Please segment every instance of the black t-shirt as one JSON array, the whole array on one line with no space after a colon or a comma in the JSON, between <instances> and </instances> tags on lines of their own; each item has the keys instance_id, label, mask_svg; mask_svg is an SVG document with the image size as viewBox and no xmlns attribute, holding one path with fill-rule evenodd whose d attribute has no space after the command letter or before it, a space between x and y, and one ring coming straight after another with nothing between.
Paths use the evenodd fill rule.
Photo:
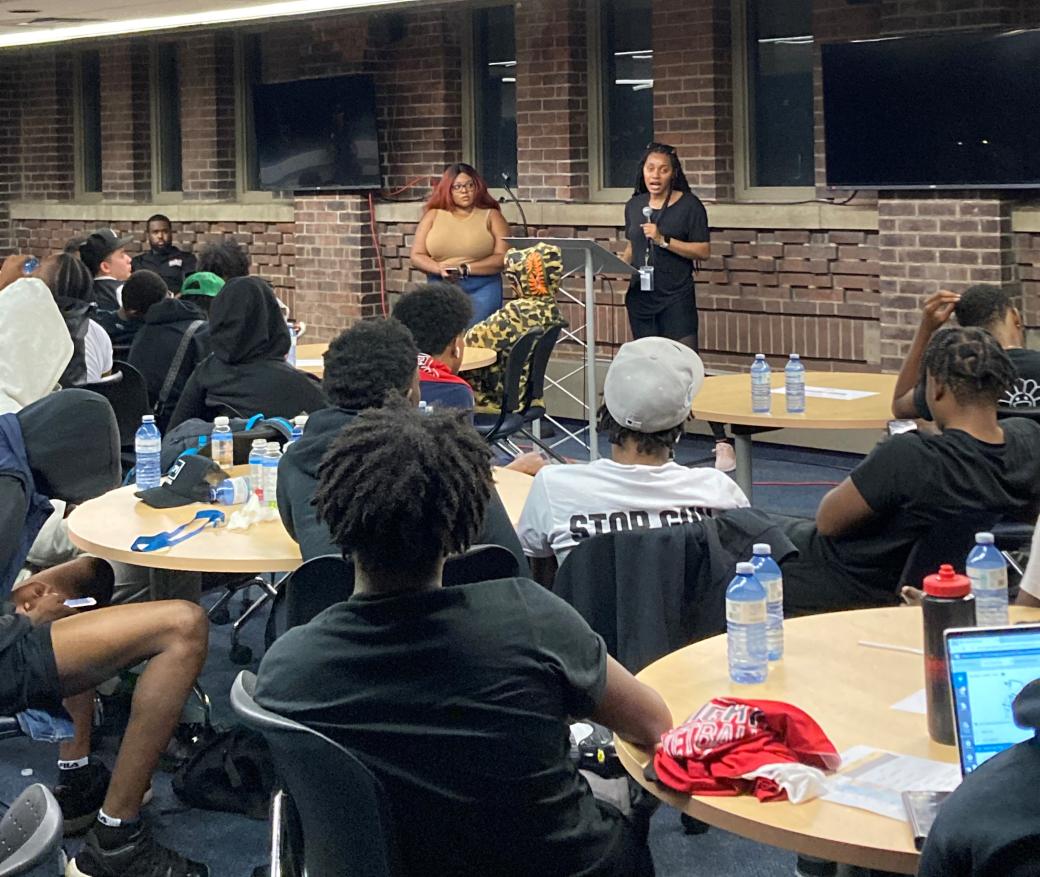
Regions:
<instances>
[{"instance_id":1,"label":"black t-shirt","mask_svg":"<svg viewBox=\"0 0 1040 877\"><path fill-rule=\"evenodd\" d=\"M676 202L660 210L652 211L650 221L656 222L662 235L685 242L708 242L709 238L707 214L702 202L693 193L683 193ZM678 254L673 250L655 245L650 249L650 264L654 266L654 292L663 297L693 292L693 261ZM642 266L648 242L640 226L647 221L641 210L649 205L649 193L632 196L625 206L625 220L626 236L632 245L632 264L637 267ZM631 280L630 290L639 291L639 277L637 273Z\"/></svg>"},{"instance_id":2,"label":"black t-shirt","mask_svg":"<svg viewBox=\"0 0 1040 877\"><path fill-rule=\"evenodd\" d=\"M607 874L619 839L617 823L605 818L569 757L568 718L588 716L598 706L607 680L605 643L571 607L531 580L508 579L390 596L355 596L281 636L267 653L258 672L257 700L261 705L313 727L356 753L382 781L389 797L406 870L416 874L573 875Z\"/></svg>"},{"instance_id":3,"label":"black t-shirt","mask_svg":"<svg viewBox=\"0 0 1040 877\"><path fill-rule=\"evenodd\" d=\"M1035 521L1040 504L1040 425L1023 418L1007 418L1000 422L1005 438L1004 444L987 444L960 430L950 429L936 436L912 432L893 436L877 446L849 476L875 515L868 523L851 533L833 538L816 533L807 549L816 556L803 565L799 560L798 568L815 568L821 589L839 577L850 590L892 598L899 583L899 576L915 543L939 520L979 509L981 513L995 511L1008 518Z\"/></svg>"},{"instance_id":4,"label":"black t-shirt","mask_svg":"<svg viewBox=\"0 0 1040 877\"><path fill-rule=\"evenodd\" d=\"M949 877L953 875L970 875L974 877L1037 877L1040 872L1040 742L1035 738L1018 744L990 759L966 777L960 787L942 804L921 856L918 877Z\"/></svg>"},{"instance_id":5,"label":"black t-shirt","mask_svg":"<svg viewBox=\"0 0 1040 877\"><path fill-rule=\"evenodd\" d=\"M1040 352L1022 348L1011 348L1005 350L1016 371L1018 378L1013 386L998 403L1000 407L1020 407L1035 408L1040 407ZM924 375L923 374L914 391L913 400L917 417L929 421L933 419L927 402Z\"/></svg>"}]
</instances>

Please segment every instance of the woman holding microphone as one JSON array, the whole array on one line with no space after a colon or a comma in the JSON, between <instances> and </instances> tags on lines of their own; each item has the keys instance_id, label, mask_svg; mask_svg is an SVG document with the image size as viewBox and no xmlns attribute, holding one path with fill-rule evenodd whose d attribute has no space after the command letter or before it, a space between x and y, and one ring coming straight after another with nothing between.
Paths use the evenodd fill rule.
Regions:
<instances>
[{"instance_id":1,"label":"woman holding microphone","mask_svg":"<svg viewBox=\"0 0 1040 877\"><path fill-rule=\"evenodd\" d=\"M625 205L625 231L628 242L622 258L638 270L632 276L626 297L626 307L633 337L659 336L678 341L696 350L698 346L698 316L693 275L696 262L710 258L710 243L707 215L703 204L691 190L673 146L651 142L641 158L633 195ZM711 428L716 441L716 467L728 472L735 468L735 454L726 439L724 426L712 423Z\"/></svg>"}]
</instances>

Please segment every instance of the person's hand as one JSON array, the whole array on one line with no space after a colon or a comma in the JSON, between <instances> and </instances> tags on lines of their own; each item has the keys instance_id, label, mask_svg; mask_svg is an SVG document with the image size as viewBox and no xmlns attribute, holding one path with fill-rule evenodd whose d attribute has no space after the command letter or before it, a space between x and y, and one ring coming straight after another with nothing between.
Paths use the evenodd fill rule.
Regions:
<instances>
[{"instance_id":1,"label":"person's hand","mask_svg":"<svg viewBox=\"0 0 1040 877\"><path fill-rule=\"evenodd\" d=\"M657 244L661 244L663 241L663 236L659 232L656 223L643 223L641 227L644 234L647 239L652 241Z\"/></svg>"},{"instance_id":2,"label":"person's hand","mask_svg":"<svg viewBox=\"0 0 1040 877\"><path fill-rule=\"evenodd\" d=\"M459 268L458 267L447 262L440 262L438 265L440 276L445 279L452 279L460 274Z\"/></svg>"},{"instance_id":3,"label":"person's hand","mask_svg":"<svg viewBox=\"0 0 1040 877\"><path fill-rule=\"evenodd\" d=\"M960 298L960 294L945 290L941 290L927 297L922 306L922 314L921 325L924 330L933 333L948 321L953 313L955 307Z\"/></svg>"},{"instance_id":4,"label":"person's hand","mask_svg":"<svg viewBox=\"0 0 1040 877\"><path fill-rule=\"evenodd\" d=\"M509 464L505 468L533 476L549 462L540 454L534 451L530 451L517 457Z\"/></svg>"},{"instance_id":5,"label":"person's hand","mask_svg":"<svg viewBox=\"0 0 1040 877\"><path fill-rule=\"evenodd\" d=\"M44 583L37 581L19 588L11 593L11 600L16 604L16 612L27 616L34 627L77 614L77 610L72 609L64 604L66 595L50 588Z\"/></svg>"},{"instance_id":6,"label":"person's hand","mask_svg":"<svg viewBox=\"0 0 1040 877\"><path fill-rule=\"evenodd\" d=\"M920 606L924 596L924 592L916 587L908 586L903 586L900 591L900 596L902 600L906 605L915 606Z\"/></svg>"},{"instance_id":7,"label":"person's hand","mask_svg":"<svg viewBox=\"0 0 1040 877\"><path fill-rule=\"evenodd\" d=\"M24 269L27 262L34 257L20 254L12 254L5 259L0 267L0 289L6 288L8 285L25 276Z\"/></svg>"}]
</instances>

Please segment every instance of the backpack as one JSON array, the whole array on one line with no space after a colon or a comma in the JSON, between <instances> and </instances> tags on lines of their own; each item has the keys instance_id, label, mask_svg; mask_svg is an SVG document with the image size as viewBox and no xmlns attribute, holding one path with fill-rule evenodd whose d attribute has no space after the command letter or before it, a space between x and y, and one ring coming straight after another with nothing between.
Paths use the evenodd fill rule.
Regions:
<instances>
[{"instance_id":1,"label":"backpack","mask_svg":"<svg viewBox=\"0 0 1040 877\"><path fill-rule=\"evenodd\" d=\"M196 808L243 814L253 819L264 820L268 818L270 800L275 784L275 772L272 756L267 742L260 733L241 726L217 732L207 740L175 774L172 781L173 792L185 803Z\"/></svg>"},{"instance_id":2,"label":"backpack","mask_svg":"<svg viewBox=\"0 0 1040 877\"><path fill-rule=\"evenodd\" d=\"M229 419L234 445L234 460L236 465L248 463L249 450L254 439L263 439L267 441L276 441L283 445L291 439L292 425L282 418L265 419L261 414L247 419L235 417ZM187 452L210 456L208 441L205 447L199 449L199 438L204 436L208 439L212 432L213 424L200 418L192 418L177 425L162 438L161 472L167 472L179 456Z\"/></svg>"}]
</instances>

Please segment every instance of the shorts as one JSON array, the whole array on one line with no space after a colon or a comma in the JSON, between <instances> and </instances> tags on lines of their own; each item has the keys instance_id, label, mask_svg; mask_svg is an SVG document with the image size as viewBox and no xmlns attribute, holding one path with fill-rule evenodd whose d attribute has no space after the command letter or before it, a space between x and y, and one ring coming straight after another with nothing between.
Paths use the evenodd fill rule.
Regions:
<instances>
[{"instance_id":1,"label":"shorts","mask_svg":"<svg viewBox=\"0 0 1040 877\"><path fill-rule=\"evenodd\" d=\"M50 624L31 628L0 652L0 714L9 716L29 708L41 709L50 712L61 712L62 695L51 637Z\"/></svg>"},{"instance_id":2,"label":"shorts","mask_svg":"<svg viewBox=\"0 0 1040 877\"><path fill-rule=\"evenodd\" d=\"M693 292L676 294L663 299L656 293L639 291L637 279L630 287L625 302L632 333L635 339L651 336L656 336L677 340L693 336L696 349L699 324L699 318Z\"/></svg>"}]
</instances>

